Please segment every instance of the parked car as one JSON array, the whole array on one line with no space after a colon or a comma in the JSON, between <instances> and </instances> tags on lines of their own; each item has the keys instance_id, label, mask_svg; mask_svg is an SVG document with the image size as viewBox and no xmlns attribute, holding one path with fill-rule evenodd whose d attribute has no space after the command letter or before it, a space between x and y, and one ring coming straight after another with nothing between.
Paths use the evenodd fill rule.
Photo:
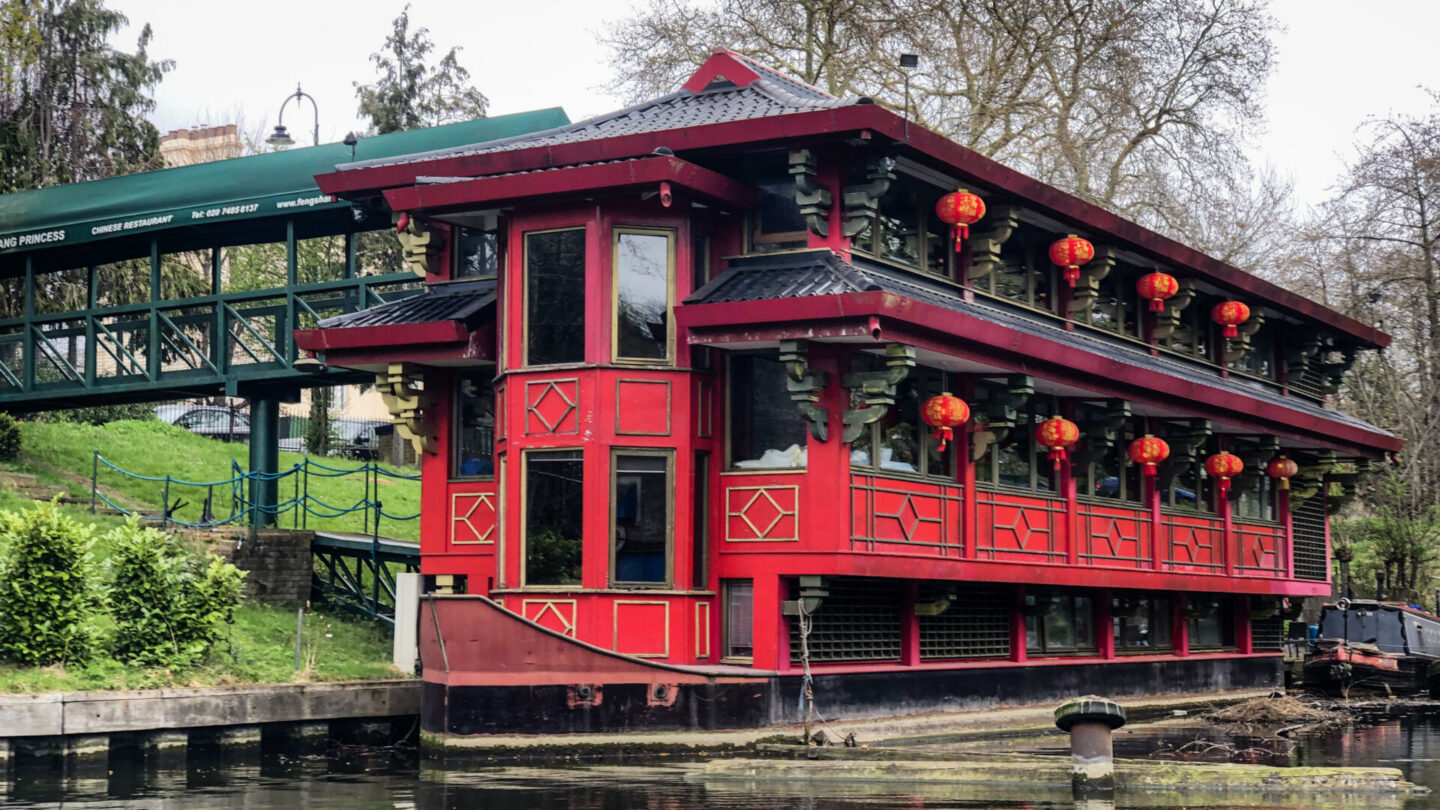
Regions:
<instances>
[{"instance_id":1,"label":"parked car","mask_svg":"<svg viewBox=\"0 0 1440 810\"><path fill-rule=\"evenodd\" d=\"M336 440L332 453L348 458L367 461L376 460L379 456L379 442L376 433L376 426L386 423L371 420L349 419L344 418L332 420L333 430Z\"/></svg>"},{"instance_id":2,"label":"parked car","mask_svg":"<svg viewBox=\"0 0 1440 810\"><path fill-rule=\"evenodd\" d=\"M184 428L196 434L227 441L248 441L251 430L248 414L243 411L219 406L159 406L156 410L158 418Z\"/></svg>"}]
</instances>

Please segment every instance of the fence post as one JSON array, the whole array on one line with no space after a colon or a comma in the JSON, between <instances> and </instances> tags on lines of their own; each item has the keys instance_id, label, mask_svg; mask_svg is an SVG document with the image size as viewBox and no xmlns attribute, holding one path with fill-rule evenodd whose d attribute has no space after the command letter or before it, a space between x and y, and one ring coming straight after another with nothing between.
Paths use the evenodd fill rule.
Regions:
<instances>
[{"instance_id":1,"label":"fence post","mask_svg":"<svg viewBox=\"0 0 1440 810\"><path fill-rule=\"evenodd\" d=\"M165 481L164 492L162 501L162 529L168 528L168 523L170 511L170 494L171 476L167 473Z\"/></svg>"},{"instance_id":2,"label":"fence post","mask_svg":"<svg viewBox=\"0 0 1440 810\"><path fill-rule=\"evenodd\" d=\"M98 450L92 452L92 493L90 509L91 513L95 515L97 507L98 485L98 475L99 455Z\"/></svg>"},{"instance_id":3,"label":"fence post","mask_svg":"<svg viewBox=\"0 0 1440 810\"><path fill-rule=\"evenodd\" d=\"M372 537L372 597L370 609L372 619L377 617L379 612L379 601L378 596L380 579L378 553L379 523L382 510L382 504L378 497L378 491L374 502L375 516Z\"/></svg>"},{"instance_id":4,"label":"fence post","mask_svg":"<svg viewBox=\"0 0 1440 810\"><path fill-rule=\"evenodd\" d=\"M302 475L304 482L304 501L303 499L304 507L301 511L301 529L308 529L308 469L310 465L310 460L308 457L303 460Z\"/></svg>"}]
</instances>

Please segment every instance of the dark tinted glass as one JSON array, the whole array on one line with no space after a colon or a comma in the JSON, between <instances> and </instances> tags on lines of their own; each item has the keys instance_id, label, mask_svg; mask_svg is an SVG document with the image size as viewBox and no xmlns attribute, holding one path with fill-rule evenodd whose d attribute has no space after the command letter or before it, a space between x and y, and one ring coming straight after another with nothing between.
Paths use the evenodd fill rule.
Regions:
<instances>
[{"instance_id":1,"label":"dark tinted glass","mask_svg":"<svg viewBox=\"0 0 1440 810\"><path fill-rule=\"evenodd\" d=\"M616 236L616 341L617 357L631 359L665 359L668 355L670 238L661 234L621 233Z\"/></svg>"},{"instance_id":2,"label":"dark tinted glass","mask_svg":"<svg viewBox=\"0 0 1440 810\"><path fill-rule=\"evenodd\" d=\"M527 314L528 364L535 365L583 362L585 349L585 229L526 234Z\"/></svg>"},{"instance_id":3,"label":"dark tinted glass","mask_svg":"<svg viewBox=\"0 0 1440 810\"><path fill-rule=\"evenodd\" d=\"M526 454L526 494L525 569L527 585L581 585L583 497L583 463L581 450L530 452Z\"/></svg>"}]
</instances>

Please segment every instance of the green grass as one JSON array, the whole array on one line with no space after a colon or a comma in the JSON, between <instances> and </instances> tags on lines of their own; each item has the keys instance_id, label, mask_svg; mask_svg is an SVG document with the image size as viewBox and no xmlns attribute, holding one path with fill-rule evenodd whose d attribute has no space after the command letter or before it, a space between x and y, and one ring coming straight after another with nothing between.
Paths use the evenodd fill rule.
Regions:
<instances>
[{"instance_id":1,"label":"green grass","mask_svg":"<svg viewBox=\"0 0 1440 810\"><path fill-rule=\"evenodd\" d=\"M248 470L247 446L206 438L157 420L113 422L102 426L68 423L23 422L23 453L16 470L35 474L42 483L66 486L73 497L88 500L95 450L118 468L142 476L194 482L224 482L232 478L232 461ZM309 492L312 510L328 514L335 512L314 500L343 510L366 499L365 476L328 477L312 466L308 480L298 473L277 482L281 502ZM218 519L230 515L235 497L228 482L212 488L172 482L169 487L170 503L182 498L187 504L175 514L180 520L199 523L207 493L212 496L212 510ZM166 482L145 480L125 475L101 464L98 479L103 490L117 492L149 510L159 510L165 498ZM379 498L387 515L406 516L419 513L420 482L380 477ZM363 510L337 517L307 516L307 527L359 532L367 528ZM291 469L307 460L333 468L357 469L362 462L281 452L280 470ZM418 520L395 520L386 518L381 521L381 536L418 541ZM279 515L281 527L297 526L298 512ZM399 468L398 472L414 476L415 468ZM60 471L70 471L84 480L67 477Z\"/></svg>"}]
</instances>

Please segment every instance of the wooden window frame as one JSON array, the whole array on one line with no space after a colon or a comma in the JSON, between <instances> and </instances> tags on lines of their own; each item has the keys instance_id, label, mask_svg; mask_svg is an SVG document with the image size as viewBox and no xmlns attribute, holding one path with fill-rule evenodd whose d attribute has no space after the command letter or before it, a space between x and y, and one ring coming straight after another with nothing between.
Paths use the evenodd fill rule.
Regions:
<instances>
[{"instance_id":1,"label":"wooden window frame","mask_svg":"<svg viewBox=\"0 0 1440 810\"><path fill-rule=\"evenodd\" d=\"M1111 635L1113 648L1117 656L1139 656L1155 654L1173 654L1175 647L1174 631L1172 626L1174 603L1170 596L1145 593L1124 593L1112 595L1111 622L1108 631ZM1166 627L1168 642L1163 646L1140 647L1122 644L1119 637L1116 633L1115 622L1118 617L1114 613L1114 601L1126 598L1145 600L1148 604L1149 622L1152 627ZM1157 600L1163 600L1163 610L1157 610Z\"/></svg>"},{"instance_id":2,"label":"wooden window frame","mask_svg":"<svg viewBox=\"0 0 1440 810\"><path fill-rule=\"evenodd\" d=\"M459 473L458 459L460 444L461 387L459 383L460 377L466 374L470 369L456 368L451 379L451 403L448 470L450 481L495 481L495 475L493 471L497 466L494 442L499 439L498 435L493 437L491 455L492 473L485 475L467 476ZM494 430L493 423L497 421L498 404L495 400L495 389L492 369L492 378L486 382L491 401L492 434Z\"/></svg>"},{"instance_id":3,"label":"wooden window frame","mask_svg":"<svg viewBox=\"0 0 1440 810\"><path fill-rule=\"evenodd\" d=\"M676 523L675 450L668 448L610 447L609 485L610 500L608 538L608 570L607 579L611 588L640 590L651 589L670 589L675 581L675 527ZM665 578L658 582L618 580L616 569L618 547L616 527L618 499L618 460L619 456L641 456L661 458L665 460L665 497L667 506L665 552Z\"/></svg>"},{"instance_id":4,"label":"wooden window frame","mask_svg":"<svg viewBox=\"0 0 1440 810\"><path fill-rule=\"evenodd\" d=\"M520 235L520 240L523 257L520 282L522 305L521 331L520 335L522 356L521 361L523 369L539 369L563 367L571 367L584 364L589 345L582 347L581 360L576 362L537 364L531 362L529 325L531 321L529 285L530 271L530 261L529 238L533 235L539 235L571 231L581 231L584 248L584 259L586 271L589 267L589 223L523 231ZM588 299L582 302L582 312L587 328L589 323ZM588 327L586 331L588 345Z\"/></svg>"},{"instance_id":5,"label":"wooden window frame","mask_svg":"<svg viewBox=\"0 0 1440 810\"><path fill-rule=\"evenodd\" d=\"M1044 637L1044 614L1037 613L1033 615L1040 638L1040 643L1037 649L1031 650L1030 637L1027 620L1025 647L1028 656L1040 658L1075 657L1092 657L1099 654L1098 628L1096 622L1096 594L1076 591L1071 589L1042 589L1026 594L1027 598L1033 595L1038 599L1043 594L1046 598L1059 597L1071 599L1071 616L1072 622L1077 614L1074 602L1078 597L1090 600L1089 620L1090 630L1090 646L1082 646L1078 644L1070 648L1056 648L1052 650ZM1032 617L1028 614L1022 617L1022 621Z\"/></svg>"},{"instance_id":6,"label":"wooden window frame","mask_svg":"<svg viewBox=\"0 0 1440 810\"><path fill-rule=\"evenodd\" d=\"M754 604L754 579L735 578L720 580L720 663L748 665L753 664L754 656L754 627L755 623ZM751 656L731 655L730 643L731 639L730 602L729 598L731 589L740 583L750 587L751 625Z\"/></svg>"},{"instance_id":7,"label":"wooden window frame","mask_svg":"<svg viewBox=\"0 0 1440 810\"><path fill-rule=\"evenodd\" d=\"M582 555L581 570L581 583L576 585L533 584L528 581L528 509L530 496L528 462L531 455L564 452L579 453L583 477L585 450L583 446L564 446L559 447L527 448L520 450L520 476L519 543L519 576L521 589L544 591L578 591L584 589L585 540L582 521L581 548ZM582 477L581 488L582 514L584 510L585 492L584 483Z\"/></svg>"},{"instance_id":8,"label":"wooden window frame","mask_svg":"<svg viewBox=\"0 0 1440 810\"><path fill-rule=\"evenodd\" d=\"M489 233L481 228L473 228L457 225L452 226L451 241L452 248L450 259L450 281L472 281L497 279L506 264L505 223L501 220L493 233L496 237L496 273L462 277L459 273L462 252L458 249L461 242L461 232Z\"/></svg>"},{"instance_id":9,"label":"wooden window frame","mask_svg":"<svg viewBox=\"0 0 1440 810\"><path fill-rule=\"evenodd\" d=\"M674 366L676 362L675 338L676 330L675 320L677 253L678 230L674 228L618 225L611 228L611 264L610 307L611 358L616 365L655 366ZM621 357L619 346L620 323L619 298L619 283L620 269L619 248L621 237L626 235L663 236L667 241L667 267L666 282L667 286L665 356L661 358L643 358Z\"/></svg>"}]
</instances>

